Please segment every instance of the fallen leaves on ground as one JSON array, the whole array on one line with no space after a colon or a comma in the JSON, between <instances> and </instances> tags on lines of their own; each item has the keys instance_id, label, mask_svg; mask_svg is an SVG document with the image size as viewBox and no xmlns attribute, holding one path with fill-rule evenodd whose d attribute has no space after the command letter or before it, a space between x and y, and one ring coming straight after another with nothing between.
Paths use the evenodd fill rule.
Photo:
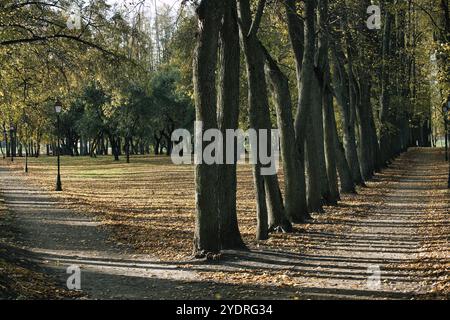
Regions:
<instances>
[{"instance_id":1,"label":"fallen leaves on ground","mask_svg":"<svg viewBox=\"0 0 450 320\"><path fill-rule=\"evenodd\" d=\"M168 157L149 157L135 156L130 164L112 161L111 157L86 158L62 157L62 171L64 192L57 195L66 207L83 212L90 212L103 220L105 227L111 229L116 244L131 245L137 252L152 254L165 261L184 261L191 256L195 207L193 166L173 166ZM429 210L418 230L425 240L427 235L441 237L441 241L424 241L421 250L422 256L413 264L394 264L393 269L421 268L423 272L431 272L435 275L433 287L439 295L448 294L448 224L438 222L447 219L449 195L448 190L436 187L445 183L446 167L440 159L441 151L434 151L432 161L426 169L431 182L419 177L417 184L430 189L428 196L436 202L436 208L426 202L422 203L416 202L413 208L402 200L397 203L388 197L402 186L409 167L414 166L416 162L408 156L401 157L392 167L379 174L355 195L343 195L338 207L325 207L325 213L314 215L314 222L306 225L296 225L292 234L274 233L268 241L255 241L256 224L254 192L250 165L243 165L238 167L238 180L237 205L240 230L247 245L256 250L275 249L281 252L307 254L321 258L323 247L336 248L336 253L348 249L351 256L353 244L350 234L365 236L365 222L383 218L383 212L376 212L387 204L394 210L407 211L423 209ZM223 272L216 269L198 270L203 279L214 282L255 285L266 284L295 287L304 284L305 277L319 286L322 280L320 267L306 273L296 270L287 271L282 268L271 270L256 268ZM38 184L48 191L54 188L55 174L53 158L42 157L29 161L30 174L26 177L30 183ZM20 170L20 163L16 162L16 175L24 177ZM376 248L375 251L384 252L384 248ZM280 181L282 186L283 176L281 172ZM358 281L360 286L366 279ZM399 290L394 285L391 290Z\"/></svg>"}]
</instances>

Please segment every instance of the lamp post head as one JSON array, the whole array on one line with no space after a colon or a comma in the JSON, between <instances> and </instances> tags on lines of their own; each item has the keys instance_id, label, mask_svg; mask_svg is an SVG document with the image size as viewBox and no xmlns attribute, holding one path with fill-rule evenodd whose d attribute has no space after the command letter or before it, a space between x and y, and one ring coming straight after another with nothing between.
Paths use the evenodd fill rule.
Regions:
<instances>
[{"instance_id":1,"label":"lamp post head","mask_svg":"<svg viewBox=\"0 0 450 320\"><path fill-rule=\"evenodd\" d=\"M60 114L62 110L62 105L59 99L57 99L54 108L55 106L55 112L58 114Z\"/></svg>"}]
</instances>

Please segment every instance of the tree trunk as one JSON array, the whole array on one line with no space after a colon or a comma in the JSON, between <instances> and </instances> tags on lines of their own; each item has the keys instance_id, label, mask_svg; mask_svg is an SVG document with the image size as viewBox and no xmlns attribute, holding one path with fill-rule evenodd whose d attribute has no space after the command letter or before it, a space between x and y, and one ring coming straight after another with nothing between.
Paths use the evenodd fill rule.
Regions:
<instances>
[{"instance_id":1,"label":"tree trunk","mask_svg":"<svg viewBox=\"0 0 450 320\"><path fill-rule=\"evenodd\" d=\"M343 138L345 153L345 155L351 170L353 179L356 184L364 185L364 183L360 170L359 160L357 152L355 129L355 121L356 111L351 108L355 105L350 100L351 91L350 89L349 76L343 62L344 54L339 44L336 43L332 51L333 71L333 82L340 111L342 118Z\"/></svg>"},{"instance_id":2,"label":"tree trunk","mask_svg":"<svg viewBox=\"0 0 450 320\"><path fill-rule=\"evenodd\" d=\"M130 137L126 136L128 137L125 137L125 149L126 159L126 163L130 163L130 145L131 141Z\"/></svg>"},{"instance_id":3,"label":"tree trunk","mask_svg":"<svg viewBox=\"0 0 450 320\"><path fill-rule=\"evenodd\" d=\"M267 81L270 86L277 114L278 128L280 131L281 149L284 173L285 193L285 207L286 213L291 222L298 223L304 223L308 215L308 211L306 201L306 192L304 163L300 159L298 147L295 138L295 130L293 125L292 110L292 104L288 78L282 73L277 64L265 49L263 48L266 54L266 60L265 69Z\"/></svg>"},{"instance_id":4,"label":"tree trunk","mask_svg":"<svg viewBox=\"0 0 450 320\"><path fill-rule=\"evenodd\" d=\"M324 104L330 101L325 92L329 90L330 72L328 53L329 49L328 38L329 29L328 0L318 0L318 24L319 28L318 39L318 48L316 54L316 67L315 78L319 99L314 99L316 103L313 112L314 135L317 142L316 152L317 154L317 164L319 168L319 174L321 194L326 203L330 205L336 205L339 196L331 191L331 187L328 175L325 146L324 117ZM332 104L332 96L331 101Z\"/></svg>"},{"instance_id":5,"label":"tree trunk","mask_svg":"<svg viewBox=\"0 0 450 320\"><path fill-rule=\"evenodd\" d=\"M345 156L345 151L342 143L339 138L337 128L335 115L333 110L331 114L330 123L330 130L334 137L336 160L336 165L339 176L340 185L340 189L341 193L356 193L355 185L351 173L351 171Z\"/></svg>"},{"instance_id":6,"label":"tree trunk","mask_svg":"<svg viewBox=\"0 0 450 320\"><path fill-rule=\"evenodd\" d=\"M317 116L316 112L312 110L318 107L317 103L313 102L313 108L308 116L308 120L306 126L307 130L310 134L307 135L305 144L306 148L305 159L305 165L307 174L306 177L307 194L306 195L308 208L310 212L316 212L320 213L324 212L323 207L321 184L321 174L320 170L322 169L317 159L318 157L317 145L320 145L316 136L316 131L314 127L317 123L313 124L315 116ZM318 92L321 90L313 90L313 92Z\"/></svg>"},{"instance_id":7,"label":"tree trunk","mask_svg":"<svg viewBox=\"0 0 450 320\"><path fill-rule=\"evenodd\" d=\"M272 128L269 111L269 103L268 99L264 68L265 57L258 39L256 33L252 26L251 14L249 0L239 0L240 35L242 47L243 47L246 60L247 74L249 94L249 104L250 126L258 132L261 129L269 130ZM264 200L264 193L269 196L268 200L269 229L276 230L290 231L292 227L289 221L286 217L280 194L277 175L272 176L264 176L264 190L260 189L263 184L259 183L259 178L255 178L258 205L257 206L258 210L263 210L267 207L263 204ZM258 156L258 162L255 166L254 170L254 174L260 174L261 164ZM263 239L267 237L264 230L259 230L258 233ZM258 211L257 217L263 218L267 213ZM256 148L260 149L259 134ZM263 228L262 222L258 224Z\"/></svg>"},{"instance_id":8,"label":"tree trunk","mask_svg":"<svg viewBox=\"0 0 450 320\"><path fill-rule=\"evenodd\" d=\"M114 158L115 161L119 161L119 148L118 142L114 136L115 135L110 135L110 142L112 149L112 151Z\"/></svg>"},{"instance_id":9,"label":"tree trunk","mask_svg":"<svg viewBox=\"0 0 450 320\"><path fill-rule=\"evenodd\" d=\"M333 122L335 121L334 117L333 102L333 96L328 87L325 87L323 94L323 117L325 140L324 138L325 150L326 167L330 193L330 200L332 204L336 204L340 199L337 172L337 168L336 159L337 155L335 138L334 126Z\"/></svg>"},{"instance_id":10,"label":"tree trunk","mask_svg":"<svg viewBox=\"0 0 450 320\"><path fill-rule=\"evenodd\" d=\"M224 2L220 0L202 0L196 10L199 27L193 65L193 79L195 96L196 120L204 123L200 132L196 132L196 136L202 135L205 130L217 128L217 112L216 75L215 77L217 59L218 43L220 26L223 14L223 9ZM220 251L219 211L217 194L218 176L218 169L217 165L202 164L196 164L195 170L196 190L196 212L194 242L194 253L197 258L207 257ZM202 141L202 152L205 144Z\"/></svg>"},{"instance_id":11,"label":"tree trunk","mask_svg":"<svg viewBox=\"0 0 450 320\"><path fill-rule=\"evenodd\" d=\"M237 10L235 1L227 1L225 9L224 21L220 32L219 77L219 84L220 88L218 98L218 124L224 138L224 155L226 151L226 130L230 129L234 130L238 128L239 118L240 60L239 33L237 22ZM235 164L224 164L219 166L219 179L218 190L219 214L221 219L220 232L221 245L223 249L241 249L246 247L241 237L238 225L236 203L237 181L236 174L237 152L237 148L235 148ZM235 146L238 140L234 139Z\"/></svg>"},{"instance_id":12,"label":"tree trunk","mask_svg":"<svg viewBox=\"0 0 450 320\"><path fill-rule=\"evenodd\" d=\"M388 59L390 58L391 47L390 43L391 41L392 15L388 10L386 13L385 25L383 33L382 65L381 70L381 95L380 100L381 104L380 111L381 131L380 136L380 146L382 165L385 166L392 156L391 143L391 138L390 126L391 121L390 98L390 90L389 85L390 81L389 72L389 63Z\"/></svg>"},{"instance_id":13,"label":"tree trunk","mask_svg":"<svg viewBox=\"0 0 450 320\"><path fill-rule=\"evenodd\" d=\"M154 149L154 153L155 155L159 155L160 153L161 137L158 137L155 133L154 137L155 141Z\"/></svg>"},{"instance_id":14,"label":"tree trunk","mask_svg":"<svg viewBox=\"0 0 450 320\"><path fill-rule=\"evenodd\" d=\"M297 81L299 92L298 108L295 121L296 139L300 157L307 160L305 165L307 174L307 200L309 211L322 211L322 200L319 177L315 164L313 163L316 152L313 137L306 138L307 127L311 128L311 115L315 106L314 101L314 94L316 87L314 68L316 50L315 17L315 0L306 0L305 5L304 44L298 48L298 43L293 41L302 38L296 33L301 30L298 19L288 19L291 40L295 55L297 68ZM303 56L301 62L299 61L301 52L301 48L304 48ZM308 149L305 153L305 145Z\"/></svg>"},{"instance_id":15,"label":"tree trunk","mask_svg":"<svg viewBox=\"0 0 450 320\"><path fill-rule=\"evenodd\" d=\"M358 129L359 133L360 141L358 145L358 150L362 175L365 181L372 178L375 168L375 152L374 148L376 147L372 141L377 138L372 136L372 124L369 122L373 121L372 111L370 103L370 87L369 80L365 76L360 83L360 100L357 106Z\"/></svg>"}]
</instances>

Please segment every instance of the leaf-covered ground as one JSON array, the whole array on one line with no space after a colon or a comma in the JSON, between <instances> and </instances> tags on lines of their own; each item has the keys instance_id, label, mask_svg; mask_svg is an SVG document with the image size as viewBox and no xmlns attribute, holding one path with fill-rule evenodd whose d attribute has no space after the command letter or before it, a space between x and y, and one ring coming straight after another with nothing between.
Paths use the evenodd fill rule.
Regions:
<instances>
[{"instance_id":1,"label":"leaf-covered ground","mask_svg":"<svg viewBox=\"0 0 450 320\"><path fill-rule=\"evenodd\" d=\"M315 221L310 225L296 225L293 234L274 234L270 240L258 243L254 238L256 222L253 190L250 166L240 166L238 174L238 212L241 231L252 252L227 252L220 263L211 265L188 260L192 249L194 203L193 166L174 166L167 157L134 157L130 165L114 162L109 156L95 159L63 157L63 194L49 193L55 186L55 158L30 159L30 174L26 176L20 172L20 159L10 169L15 170L8 183L17 179L39 190L44 190L69 212L81 212L100 219L114 245L132 246L132 251L137 254L147 254L188 273L188 277L177 284L179 293L171 294L182 299L183 287L189 292L198 281L206 285L198 287L199 297L220 298L268 297L272 295L285 298L442 298L448 297L449 253L449 229L448 216L450 205L450 195L446 187L447 167L441 150L415 149L397 159L391 167L380 174L356 195L345 195L338 207L326 208L326 214L314 215ZM368 268L374 266L381 269L381 285L375 289L367 287ZM238 286L238 291L228 289Z\"/></svg>"},{"instance_id":2,"label":"leaf-covered ground","mask_svg":"<svg viewBox=\"0 0 450 320\"><path fill-rule=\"evenodd\" d=\"M1 229L0 238L0 299L63 299L80 298L84 296L80 293L63 289L36 264L30 261L30 256L29 252L11 244L7 218L7 209L2 198L0 192L0 231Z\"/></svg>"}]
</instances>

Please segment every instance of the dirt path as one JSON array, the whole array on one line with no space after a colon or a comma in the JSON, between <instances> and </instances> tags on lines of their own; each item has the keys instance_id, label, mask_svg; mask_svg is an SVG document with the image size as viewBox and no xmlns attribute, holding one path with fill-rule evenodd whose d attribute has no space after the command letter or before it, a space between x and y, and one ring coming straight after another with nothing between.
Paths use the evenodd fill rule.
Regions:
<instances>
[{"instance_id":1,"label":"dirt path","mask_svg":"<svg viewBox=\"0 0 450 320\"><path fill-rule=\"evenodd\" d=\"M303 236L308 243L308 250L299 254L265 249L242 255L238 262L227 264L229 273L235 268L255 269L268 271L276 269L284 270L287 284L298 288L296 296L312 298L342 298L346 299L369 298L415 299L432 290L438 281L445 282L448 290L450 271L450 224L448 217L450 210L450 192L447 188L448 165L443 163L443 154L434 150L414 149L408 153L403 155L381 174L376 176L374 180L380 182L383 188L382 202L363 214L333 221L318 218L315 224L319 227L304 232ZM424 262L433 263L437 273L423 267ZM327 224L337 224L328 228Z\"/></svg>"},{"instance_id":2,"label":"dirt path","mask_svg":"<svg viewBox=\"0 0 450 320\"><path fill-rule=\"evenodd\" d=\"M311 243L308 251L300 253L256 248L249 253L227 252L228 258L218 264L207 265L193 262L165 263L146 255L135 254L130 247L118 246L110 241L109 231L92 217L61 208L51 194L27 183L6 169L0 169L0 187L10 212L9 225L14 235L14 242L21 247L30 251L34 259L39 263L64 286L69 275L66 271L69 265L81 266L81 287L93 299L136 299L259 298L395 298L410 299L429 290L436 276L401 267L417 260L421 254L424 240L438 242L448 261L449 244L448 240L449 228L445 214L449 212L449 195L445 188L445 172L437 152L426 150L413 150L396 161L388 171L387 193L382 204L362 216L341 221L343 232L327 232L324 223L324 229L306 234ZM241 273L251 273L260 272L276 273L289 279L284 286L273 286L262 281L259 285L218 283L213 275L222 274L226 278L238 278ZM426 218L431 209L441 215L431 222L441 225L445 233L426 239L419 229L429 222ZM430 192L440 190L443 197L437 205ZM440 165L442 170L435 173L432 169Z\"/></svg>"}]
</instances>

